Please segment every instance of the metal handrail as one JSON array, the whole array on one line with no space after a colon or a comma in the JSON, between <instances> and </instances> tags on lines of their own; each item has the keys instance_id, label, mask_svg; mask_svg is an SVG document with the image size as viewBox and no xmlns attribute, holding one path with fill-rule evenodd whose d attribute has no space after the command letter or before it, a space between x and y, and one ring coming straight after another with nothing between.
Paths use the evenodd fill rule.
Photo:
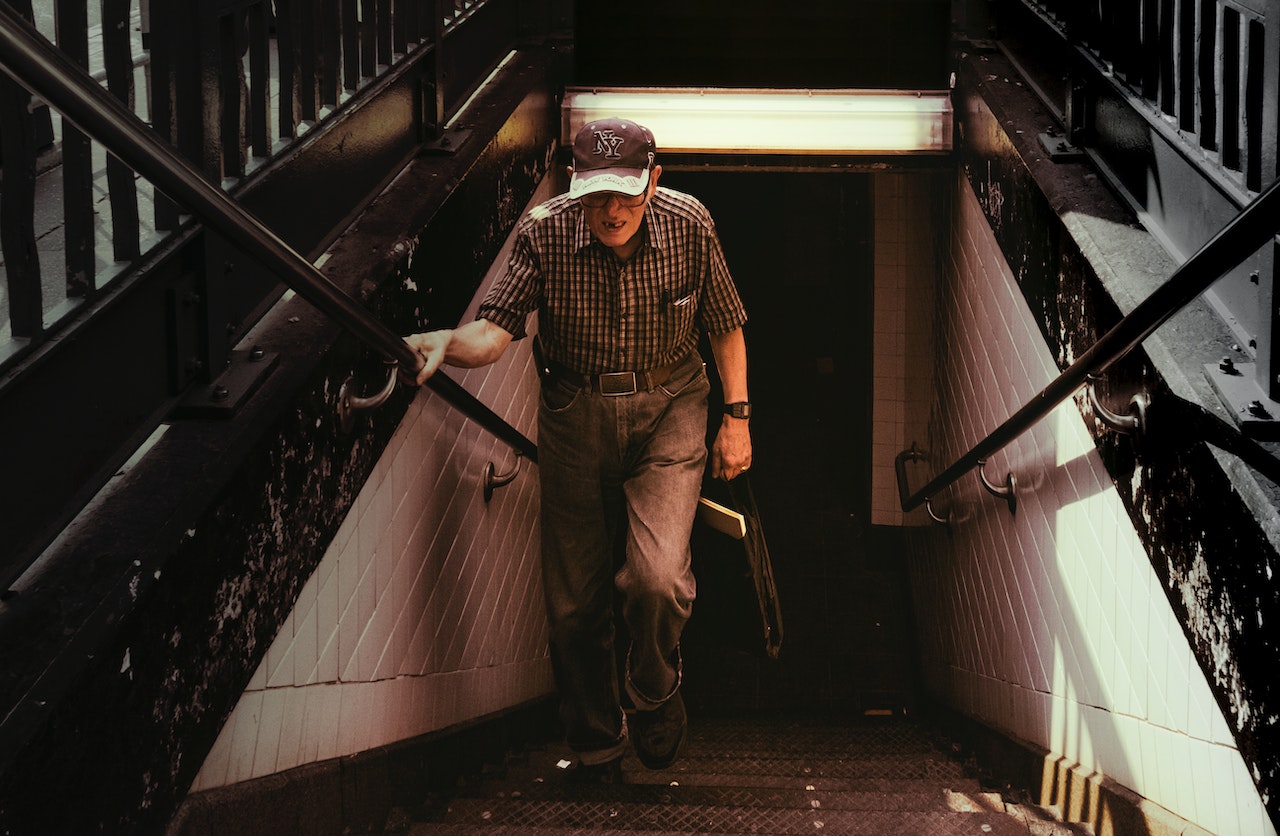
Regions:
<instances>
[{"instance_id":1,"label":"metal handrail","mask_svg":"<svg viewBox=\"0 0 1280 836\"><path fill-rule=\"evenodd\" d=\"M203 222L244 250L311 304L398 366L400 378L411 384L424 363L423 357L400 337L364 310L362 306L227 194L207 180L201 172L155 133L124 103L116 99L40 35L35 28L6 3L0 1L0 68L19 84L39 94L48 103L168 195L197 215ZM445 374L437 373L426 384L466 415L531 460L537 461L536 445Z\"/></svg>"},{"instance_id":2,"label":"metal handrail","mask_svg":"<svg viewBox=\"0 0 1280 836\"><path fill-rule=\"evenodd\" d=\"M1142 302L1123 318L1043 390L976 445L913 494L907 494L906 480L899 475L898 484L901 508L904 512L913 510L953 483L1035 424L1070 396L1092 376L1097 376L1126 355L1175 314L1201 294L1229 269L1260 248L1280 230L1280 179L1271 184Z\"/></svg>"}]
</instances>

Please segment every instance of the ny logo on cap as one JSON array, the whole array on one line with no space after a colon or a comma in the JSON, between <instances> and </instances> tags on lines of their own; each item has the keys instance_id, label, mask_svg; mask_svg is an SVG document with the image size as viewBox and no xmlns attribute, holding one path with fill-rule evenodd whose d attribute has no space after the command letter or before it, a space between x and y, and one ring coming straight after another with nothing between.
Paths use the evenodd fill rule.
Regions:
<instances>
[{"instance_id":1,"label":"ny logo on cap","mask_svg":"<svg viewBox=\"0 0 1280 836\"><path fill-rule=\"evenodd\" d=\"M593 153L598 155L603 154L606 159L621 159L621 154L619 150L625 140L621 137L617 136L612 129L594 131L595 143Z\"/></svg>"}]
</instances>

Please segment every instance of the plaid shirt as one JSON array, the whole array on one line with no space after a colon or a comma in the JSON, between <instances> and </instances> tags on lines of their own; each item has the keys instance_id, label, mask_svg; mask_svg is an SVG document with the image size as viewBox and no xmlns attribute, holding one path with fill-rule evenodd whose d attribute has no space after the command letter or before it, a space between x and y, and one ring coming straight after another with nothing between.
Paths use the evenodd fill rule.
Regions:
<instances>
[{"instance_id":1,"label":"plaid shirt","mask_svg":"<svg viewBox=\"0 0 1280 836\"><path fill-rule=\"evenodd\" d=\"M492 287L477 314L519 337L524 337L527 315L539 311L539 334L548 358L582 374L627 370L645 370L674 363L696 349L701 329L713 334L727 333L743 325L747 316L725 263L712 218L704 206L690 195L659 187L648 205L639 233L645 238L631 260L624 262L592 236L579 203L563 195L534 208L521 222L506 274Z\"/></svg>"}]
</instances>

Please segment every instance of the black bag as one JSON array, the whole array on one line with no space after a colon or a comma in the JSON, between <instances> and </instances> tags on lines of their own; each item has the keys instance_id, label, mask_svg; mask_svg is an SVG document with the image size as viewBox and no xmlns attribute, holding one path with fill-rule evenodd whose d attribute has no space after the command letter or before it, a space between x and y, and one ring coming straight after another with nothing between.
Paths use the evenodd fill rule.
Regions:
<instances>
[{"instance_id":1,"label":"black bag","mask_svg":"<svg viewBox=\"0 0 1280 836\"><path fill-rule=\"evenodd\" d=\"M699 508L700 524L695 525L692 542L694 571L698 589L693 618L718 640L734 648L775 659L779 656L783 633L779 604L769 555L748 475L744 474L727 483L719 480L707 480Z\"/></svg>"}]
</instances>

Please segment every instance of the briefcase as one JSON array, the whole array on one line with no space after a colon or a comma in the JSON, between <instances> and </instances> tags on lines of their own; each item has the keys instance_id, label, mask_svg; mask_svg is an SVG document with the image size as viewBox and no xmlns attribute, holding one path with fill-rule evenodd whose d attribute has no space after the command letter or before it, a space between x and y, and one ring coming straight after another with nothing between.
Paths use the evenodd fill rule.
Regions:
<instances>
[{"instance_id":1,"label":"briefcase","mask_svg":"<svg viewBox=\"0 0 1280 836\"><path fill-rule=\"evenodd\" d=\"M697 597L694 608L694 618L700 628L720 642L736 649L777 659L781 648L783 627L769 553L748 475L744 474L731 481L707 480L699 506L698 517L701 523L695 526L692 540L693 568L697 583Z\"/></svg>"}]
</instances>

